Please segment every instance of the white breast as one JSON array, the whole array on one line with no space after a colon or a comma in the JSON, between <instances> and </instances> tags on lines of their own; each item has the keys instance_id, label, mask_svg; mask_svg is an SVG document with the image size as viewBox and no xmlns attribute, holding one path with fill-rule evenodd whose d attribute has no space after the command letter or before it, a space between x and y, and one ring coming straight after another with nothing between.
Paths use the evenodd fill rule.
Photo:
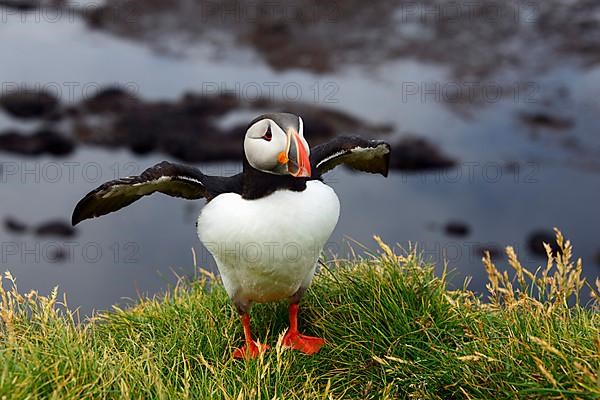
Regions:
<instances>
[{"instance_id":1,"label":"white breast","mask_svg":"<svg viewBox=\"0 0 600 400\"><path fill-rule=\"evenodd\" d=\"M305 190L301 192L279 190L268 196L254 200L245 200L239 194L229 193L219 195L204 207L198 219L198 234L201 241L214 257L229 296L251 301L263 302L274 301L292 296L301 287L309 287L320 253L338 221L339 213L339 201L333 189L319 181L309 181Z\"/></svg>"}]
</instances>

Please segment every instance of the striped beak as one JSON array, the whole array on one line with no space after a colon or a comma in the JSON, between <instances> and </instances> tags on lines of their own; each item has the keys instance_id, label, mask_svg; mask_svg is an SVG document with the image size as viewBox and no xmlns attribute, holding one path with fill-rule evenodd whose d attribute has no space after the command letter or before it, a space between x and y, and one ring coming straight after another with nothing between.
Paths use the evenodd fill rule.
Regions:
<instances>
[{"instance_id":1,"label":"striped beak","mask_svg":"<svg viewBox=\"0 0 600 400\"><path fill-rule=\"evenodd\" d=\"M287 166L287 170L289 174L295 177L310 177L311 173L310 160L309 161L308 151L305 146L304 142L300 136L296 131L290 129L287 133L287 152L282 152L279 154L278 161L281 165L285 164Z\"/></svg>"}]
</instances>

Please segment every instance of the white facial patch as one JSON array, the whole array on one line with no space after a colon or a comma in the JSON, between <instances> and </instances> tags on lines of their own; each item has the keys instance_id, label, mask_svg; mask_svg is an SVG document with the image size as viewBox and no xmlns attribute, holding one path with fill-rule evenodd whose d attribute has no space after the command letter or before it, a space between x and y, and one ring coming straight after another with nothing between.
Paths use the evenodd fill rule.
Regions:
<instances>
[{"instance_id":1,"label":"white facial patch","mask_svg":"<svg viewBox=\"0 0 600 400\"><path fill-rule=\"evenodd\" d=\"M287 136L283 130L271 119L263 119L252 125L247 131L244 142L244 151L249 164L254 168L261 171L271 173L274 168L278 166L278 157L279 153L286 150L287 144ZM269 127L272 135L269 141L264 137Z\"/></svg>"}]
</instances>

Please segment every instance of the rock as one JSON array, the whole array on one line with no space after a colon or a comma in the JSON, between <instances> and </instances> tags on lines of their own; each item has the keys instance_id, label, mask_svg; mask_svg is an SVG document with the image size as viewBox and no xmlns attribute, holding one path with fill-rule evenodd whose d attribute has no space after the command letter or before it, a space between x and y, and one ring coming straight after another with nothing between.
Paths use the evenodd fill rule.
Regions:
<instances>
[{"instance_id":1,"label":"rock","mask_svg":"<svg viewBox=\"0 0 600 400\"><path fill-rule=\"evenodd\" d=\"M75 144L73 140L67 137L57 133L51 130L41 130L36 133L34 137L41 142L41 148L43 153L45 153L57 156L64 156L69 154L73 152L75 148Z\"/></svg>"},{"instance_id":2,"label":"rock","mask_svg":"<svg viewBox=\"0 0 600 400\"><path fill-rule=\"evenodd\" d=\"M38 7L39 1L33 0L0 0L0 8L3 7L12 8L21 11L29 11L34 9Z\"/></svg>"},{"instance_id":3,"label":"rock","mask_svg":"<svg viewBox=\"0 0 600 400\"><path fill-rule=\"evenodd\" d=\"M6 231L10 233L12 233L21 234L26 232L28 228L26 224L12 217L7 217L4 221L4 226Z\"/></svg>"},{"instance_id":4,"label":"rock","mask_svg":"<svg viewBox=\"0 0 600 400\"><path fill-rule=\"evenodd\" d=\"M539 257L546 258L546 251L543 245L544 242L550 245L554 254L558 249L555 243L556 239L555 235L552 231L542 230L538 230L529 234L527 241L527 247L530 252L534 255Z\"/></svg>"},{"instance_id":5,"label":"rock","mask_svg":"<svg viewBox=\"0 0 600 400\"><path fill-rule=\"evenodd\" d=\"M31 118L41 118L54 114L59 105L58 98L52 94L44 91L36 91L20 90L22 91L6 94L0 97L0 105L6 112L15 117L24 119Z\"/></svg>"},{"instance_id":6,"label":"rock","mask_svg":"<svg viewBox=\"0 0 600 400\"><path fill-rule=\"evenodd\" d=\"M48 254L48 258L50 262L64 262L69 257L69 253L68 250L62 247L59 247L51 249Z\"/></svg>"},{"instance_id":7,"label":"rock","mask_svg":"<svg viewBox=\"0 0 600 400\"><path fill-rule=\"evenodd\" d=\"M48 154L56 156L64 156L72 153L75 147L75 143L70 139L51 130L43 129L32 135L22 134L16 131L11 131L0 134L0 150L17 154L35 156L44 154Z\"/></svg>"},{"instance_id":8,"label":"rock","mask_svg":"<svg viewBox=\"0 0 600 400\"><path fill-rule=\"evenodd\" d=\"M175 103L174 104L175 109L182 113L192 116L200 116L204 118L211 116L223 115L228 112L240 107L241 103L239 98L235 94L223 93L216 95L206 95L187 92L183 95L182 99Z\"/></svg>"},{"instance_id":9,"label":"rock","mask_svg":"<svg viewBox=\"0 0 600 400\"><path fill-rule=\"evenodd\" d=\"M409 136L392 145L392 150L390 164L390 168L395 169L410 171L445 169L452 167L456 165L456 161L442 153L434 144L423 138Z\"/></svg>"},{"instance_id":10,"label":"rock","mask_svg":"<svg viewBox=\"0 0 600 400\"><path fill-rule=\"evenodd\" d=\"M512 174L519 173L521 166L518 161L512 161L505 163L502 167L503 171L506 173Z\"/></svg>"},{"instance_id":11,"label":"rock","mask_svg":"<svg viewBox=\"0 0 600 400\"><path fill-rule=\"evenodd\" d=\"M58 220L45 222L39 225L35 228L35 234L39 236L45 236L62 237L67 238L76 236L76 230L72 227L70 223L64 221Z\"/></svg>"},{"instance_id":12,"label":"rock","mask_svg":"<svg viewBox=\"0 0 600 400\"><path fill-rule=\"evenodd\" d=\"M40 7L45 6L52 4L61 7L65 2L65 0L0 0L0 7L5 7L15 9L21 11L30 11L36 9Z\"/></svg>"},{"instance_id":13,"label":"rock","mask_svg":"<svg viewBox=\"0 0 600 400\"><path fill-rule=\"evenodd\" d=\"M574 122L572 119L555 116L542 112L536 112L538 113L526 114L521 114L521 120L525 123L534 128L550 129L555 130L564 130L572 128L574 126Z\"/></svg>"},{"instance_id":14,"label":"rock","mask_svg":"<svg viewBox=\"0 0 600 400\"><path fill-rule=\"evenodd\" d=\"M123 112L129 109L134 105L139 102L138 98L125 90L118 88L109 87L101 90L94 96L85 100L82 106L85 111L92 113L108 113L106 112L114 113Z\"/></svg>"},{"instance_id":15,"label":"rock","mask_svg":"<svg viewBox=\"0 0 600 400\"><path fill-rule=\"evenodd\" d=\"M474 250L476 255L480 257L484 257L485 253L489 252L492 261L496 262L504 258L504 253L500 245L493 243L487 243L485 244L480 244L475 246Z\"/></svg>"},{"instance_id":16,"label":"rock","mask_svg":"<svg viewBox=\"0 0 600 400\"><path fill-rule=\"evenodd\" d=\"M470 230L469 226L465 223L458 221L450 221L445 226L445 233L450 236L464 237L470 234Z\"/></svg>"}]
</instances>

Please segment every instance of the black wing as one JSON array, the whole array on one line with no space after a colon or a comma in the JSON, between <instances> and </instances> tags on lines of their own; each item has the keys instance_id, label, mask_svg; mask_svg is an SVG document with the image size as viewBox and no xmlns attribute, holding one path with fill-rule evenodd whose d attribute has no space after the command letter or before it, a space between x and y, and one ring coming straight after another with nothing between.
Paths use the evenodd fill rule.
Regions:
<instances>
[{"instance_id":1,"label":"black wing","mask_svg":"<svg viewBox=\"0 0 600 400\"><path fill-rule=\"evenodd\" d=\"M136 201L142 197L159 191L170 196L191 199L207 198L209 200L221 193L230 192L241 193L241 174L229 178L210 176L205 175L195 168L170 163L165 161L147 169L141 175L110 181L105 183L85 196L75 207L72 217L72 224L75 225L84 220L104 215L118 210Z\"/></svg>"},{"instance_id":2,"label":"black wing","mask_svg":"<svg viewBox=\"0 0 600 400\"><path fill-rule=\"evenodd\" d=\"M313 177L320 178L322 174L341 164L345 164L357 170L373 173L377 173L387 176L389 167L389 161L391 149L390 145L384 141L370 140L355 136L341 136L321 145L315 146L311 151L310 157L312 173Z\"/></svg>"}]
</instances>

